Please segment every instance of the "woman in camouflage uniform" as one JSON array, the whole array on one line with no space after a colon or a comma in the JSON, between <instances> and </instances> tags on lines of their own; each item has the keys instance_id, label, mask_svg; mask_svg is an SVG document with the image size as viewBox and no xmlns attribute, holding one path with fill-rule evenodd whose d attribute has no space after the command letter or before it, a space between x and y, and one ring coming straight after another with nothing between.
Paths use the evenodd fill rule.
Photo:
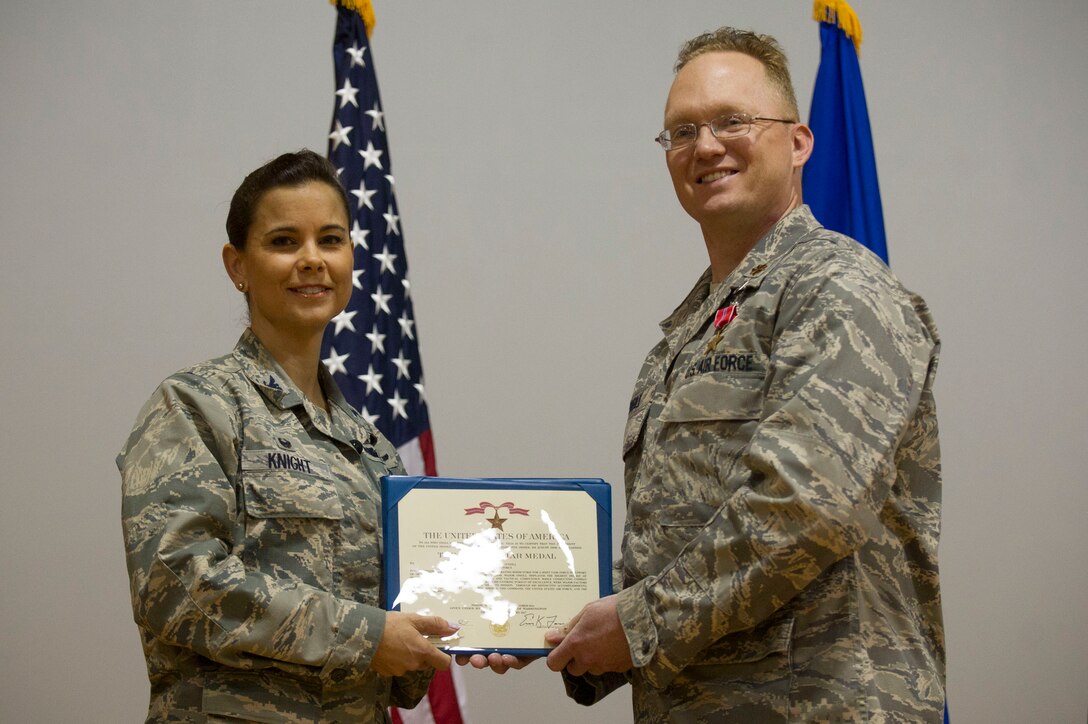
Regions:
<instances>
[{"instance_id":1,"label":"woman in camouflage uniform","mask_svg":"<svg viewBox=\"0 0 1088 724\"><path fill-rule=\"evenodd\" d=\"M305 151L281 156L250 174L235 193L228 216L223 262L233 283L247 298L251 322L232 353L179 371L161 384L144 407L117 461L123 484L123 526L134 614L142 639L152 689L147 721L385 722L389 705L412 707L425 692L431 670L450 663L425 637L455 632L441 619L384 611L379 607L381 582L379 477L403 470L393 446L349 405L319 360L323 329L347 304L352 288L353 247L349 238L347 198L331 165L319 155Z\"/></svg>"}]
</instances>

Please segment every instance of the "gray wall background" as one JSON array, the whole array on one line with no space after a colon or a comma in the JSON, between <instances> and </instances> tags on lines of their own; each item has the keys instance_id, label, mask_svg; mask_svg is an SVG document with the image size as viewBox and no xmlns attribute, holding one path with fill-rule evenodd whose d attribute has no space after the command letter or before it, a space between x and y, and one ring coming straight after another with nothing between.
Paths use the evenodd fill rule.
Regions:
<instances>
[{"instance_id":1,"label":"gray wall background","mask_svg":"<svg viewBox=\"0 0 1088 724\"><path fill-rule=\"evenodd\" d=\"M243 327L243 310L218 261L229 195L246 172L285 149L325 148L334 90L330 54L335 10L322 1L38 1L0 3L0 295L3 301L0 454L4 492L0 515L0 720L11 722L138 722L146 708L147 684L127 596L114 457L143 401L160 379L186 364L228 351ZM808 0L726 3L706 1L380 2L373 47L386 110L441 471L458 475L594 475L622 483L619 444L630 386L661 319L676 305L706 262L698 228L679 209L653 135L658 131L676 49L690 35L728 23L776 34L790 53L799 97L806 116L820 50ZM1088 6L1084 1L856 2L865 30L862 64L875 138L893 269L934 308L945 342L938 388L945 461L944 533L941 548L949 658L949 692L955 722L1083 722L1088 700L1088 495L1083 466L1088 414L1084 215L1088 145L1085 139ZM559 680L541 664L503 677L466 671L474 722L625 722L631 718L626 692L588 711L565 701Z\"/></svg>"}]
</instances>

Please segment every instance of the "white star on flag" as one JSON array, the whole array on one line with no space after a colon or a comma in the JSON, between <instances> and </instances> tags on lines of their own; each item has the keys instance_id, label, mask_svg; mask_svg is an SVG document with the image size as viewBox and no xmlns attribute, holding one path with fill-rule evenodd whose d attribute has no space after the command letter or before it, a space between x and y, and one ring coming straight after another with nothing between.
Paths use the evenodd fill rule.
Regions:
<instances>
[{"instance_id":1,"label":"white star on flag","mask_svg":"<svg viewBox=\"0 0 1088 724\"><path fill-rule=\"evenodd\" d=\"M383 218L387 221L386 233L392 233L399 236L400 235L399 226L399 216L391 212L382 213Z\"/></svg>"},{"instance_id":2,"label":"white star on flag","mask_svg":"<svg viewBox=\"0 0 1088 724\"><path fill-rule=\"evenodd\" d=\"M340 109L344 108L349 103L353 106L358 107L356 96L358 92L358 89L353 87L350 82L350 79L345 78L343 87L340 90L336 91L336 95L340 97Z\"/></svg>"},{"instance_id":3,"label":"white star on flag","mask_svg":"<svg viewBox=\"0 0 1088 724\"><path fill-rule=\"evenodd\" d=\"M373 347L383 354L385 353L384 342L386 335L380 333L376 324L374 326L371 332L364 335L370 342Z\"/></svg>"},{"instance_id":4,"label":"white star on flag","mask_svg":"<svg viewBox=\"0 0 1088 724\"><path fill-rule=\"evenodd\" d=\"M335 348L331 348L329 357L323 360L326 367L331 374L347 374L347 370L344 362L349 358L350 354L346 353L341 355L336 352Z\"/></svg>"},{"instance_id":5,"label":"white star on flag","mask_svg":"<svg viewBox=\"0 0 1088 724\"><path fill-rule=\"evenodd\" d=\"M367 238L370 232L368 229L362 229L356 219L353 224L350 235L354 247L361 246L363 249L368 250Z\"/></svg>"},{"instance_id":6,"label":"white star on flag","mask_svg":"<svg viewBox=\"0 0 1088 724\"><path fill-rule=\"evenodd\" d=\"M407 413L405 407L407 400L400 398L399 391L394 391L394 395L393 398L387 400L388 404L392 406L395 415L407 419Z\"/></svg>"},{"instance_id":7,"label":"white star on flag","mask_svg":"<svg viewBox=\"0 0 1088 724\"><path fill-rule=\"evenodd\" d=\"M376 103L372 110L366 111L365 114L373 119L372 130L379 130L383 132L385 131L383 119L384 114Z\"/></svg>"},{"instance_id":8,"label":"white star on flag","mask_svg":"<svg viewBox=\"0 0 1088 724\"><path fill-rule=\"evenodd\" d=\"M372 166L375 166L382 171L383 167L380 158L383 152L381 150L375 149L372 142L368 141L366 149L358 152L364 163L364 171Z\"/></svg>"},{"instance_id":9,"label":"white star on flag","mask_svg":"<svg viewBox=\"0 0 1088 724\"><path fill-rule=\"evenodd\" d=\"M404 357L403 351L401 351L396 358L392 359L393 364L398 368L397 379L399 379L403 376L405 378L410 378L409 368L411 364L411 360Z\"/></svg>"},{"instance_id":10,"label":"white star on flag","mask_svg":"<svg viewBox=\"0 0 1088 724\"><path fill-rule=\"evenodd\" d=\"M375 293L371 294L370 297L375 303L375 313L380 309L386 314L390 314L391 312L388 303L392 296L391 294L383 294L380 285L379 285Z\"/></svg>"},{"instance_id":11,"label":"white star on flag","mask_svg":"<svg viewBox=\"0 0 1088 724\"><path fill-rule=\"evenodd\" d=\"M359 188L351 191L351 194L356 196L358 200L358 204L357 209L361 209L364 205L371 210L375 210L371 199L378 191L371 191L366 189L364 182L360 182Z\"/></svg>"},{"instance_id":12,"label":"white star on flag","mask_svg":"<svg viewBox=\"0 0 1088 724\"><path fill-rule=\"evenodd\" d=\"M366 383L367 389L367 394L369 394L375 390L380 394L384 394L380 382L384 375L375 373L372 364L368 366L368 372L364 375L358 375L358 379Z\"/></svg>"},{"instance_id":13,"label":"white star on flag","mask_svg":"<svg viewBox=\"0 0 1088 724\"><path fill-rule=\"evenodd\" d=\"M347 54L351 57L351 67L365 67L364 55L367 48L359 48L357 44L353 44L352 47L346 49Z\"/></svg>"},{"instance_id":14,"label":"white star on flag","mask_svg":"<svg viewBox=\"0 0 1088 724\"><path fill-rule=\"evenodd\" d=\"M384 246L382 253L371 255L380 262L382 271L388 269L390 274L396 274L393 264L398 255L389 253L388 246Z\"/></svg>"},{"instance_id":15,"label":"white star on flag","mask_svg":"<svg viewBox=\"0 0 1088 724\"><path fill-rule=\"evenodd\" d=\"M353 277L352 282L352 286L358 289L362 289L362 285L360 279L364 272L361 268L357 270L353 270L352 275Z\"/></svg>"},{"instance_id":16,"label":"white star on flag","mask_svg":"<svg viewBox=\"0 0 1088 724\"><path fill-rule=\"evenodd\" d=\"M414 325L414 321L408 317L407 311L406 310L398 320L402 330L403 335L410 339L414 339L414 335L412 331L412 326Z\"/></svg>"},{"instance_id":17,"label":"white star on flag","mask_svg":"<svg viewBox=\"0 0 1088 724\"><path fill-rule=\"evenodd\" d=\"M356 316L357 312L353 311L350 312L345 309L331 320L335 325L334 335L338 334L346 328L353 332L356 331L352 322L352 318Z\"/></svg>"},{"instance_id":18,"label":"white star on flag","mask_svg":"<svg viewBox=\"0 0 1088 724\"><path fill-rule=\"evenodd\" d=\"M353 127L351 126L343 126L337 118L333 132L329 134L329 138L333 143L334 150L342 144L350 145L349 134Z\"/></svg>"}]
</instances>

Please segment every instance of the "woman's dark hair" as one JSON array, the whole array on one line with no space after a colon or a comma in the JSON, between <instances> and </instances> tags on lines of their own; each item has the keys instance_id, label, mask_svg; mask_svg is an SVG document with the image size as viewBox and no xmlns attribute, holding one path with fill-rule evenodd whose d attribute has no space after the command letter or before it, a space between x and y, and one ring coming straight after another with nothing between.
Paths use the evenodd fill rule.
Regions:
<instances>
[{"instance_id":1,"label":"woman's dark hair","mask_svg":"<svg viewBox=\"0 0 1088 724\"><path fill-rule=\"evenodd\" d=\"M282 187L297 187L313 181L325 183L336 190L343 203L346 217L350 220L350 212L346 193L339 180L335 167L325 158L307 149L294 153L285 153L248 174L233 195L226 221L226 230L230 244L243 251L256 206L264 194L272 189Z\"/></svg>"}]
</instances>

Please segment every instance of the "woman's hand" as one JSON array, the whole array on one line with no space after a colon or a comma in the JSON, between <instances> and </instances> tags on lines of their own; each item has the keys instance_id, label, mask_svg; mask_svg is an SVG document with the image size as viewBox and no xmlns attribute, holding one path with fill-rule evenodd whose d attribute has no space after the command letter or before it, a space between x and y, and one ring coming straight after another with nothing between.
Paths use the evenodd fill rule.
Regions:
<instances>
[{"instance_id":1,"label":"woman's hand","mask_svg":"<svg viewBox=\"0 0 1088 724\"><path fill-rule=\"evenodd\" d=\"M489 667L497 674L502 674L511 669L521 669L540 657L518 657L508 654L500 654L495 651L486 656L482 654L464 655L457 655L456 660L459 665L471 664L474 668L481 669Z\"/></svg>"},{"instance_id":2,"label":"woman's hand","mask_svg":"<svg viewBox=\"0 0 1088 724\"><path fill-rule=\"evenodd\" d=\"M459 630L440 617L390 611L386 615L386 622L382 638L371 662L370 669L385 677L399 676L408 672L429 669L447 669L450 665L450 657L438 650L427 636L450 636Z\"/></svg>"}]
</instances>

